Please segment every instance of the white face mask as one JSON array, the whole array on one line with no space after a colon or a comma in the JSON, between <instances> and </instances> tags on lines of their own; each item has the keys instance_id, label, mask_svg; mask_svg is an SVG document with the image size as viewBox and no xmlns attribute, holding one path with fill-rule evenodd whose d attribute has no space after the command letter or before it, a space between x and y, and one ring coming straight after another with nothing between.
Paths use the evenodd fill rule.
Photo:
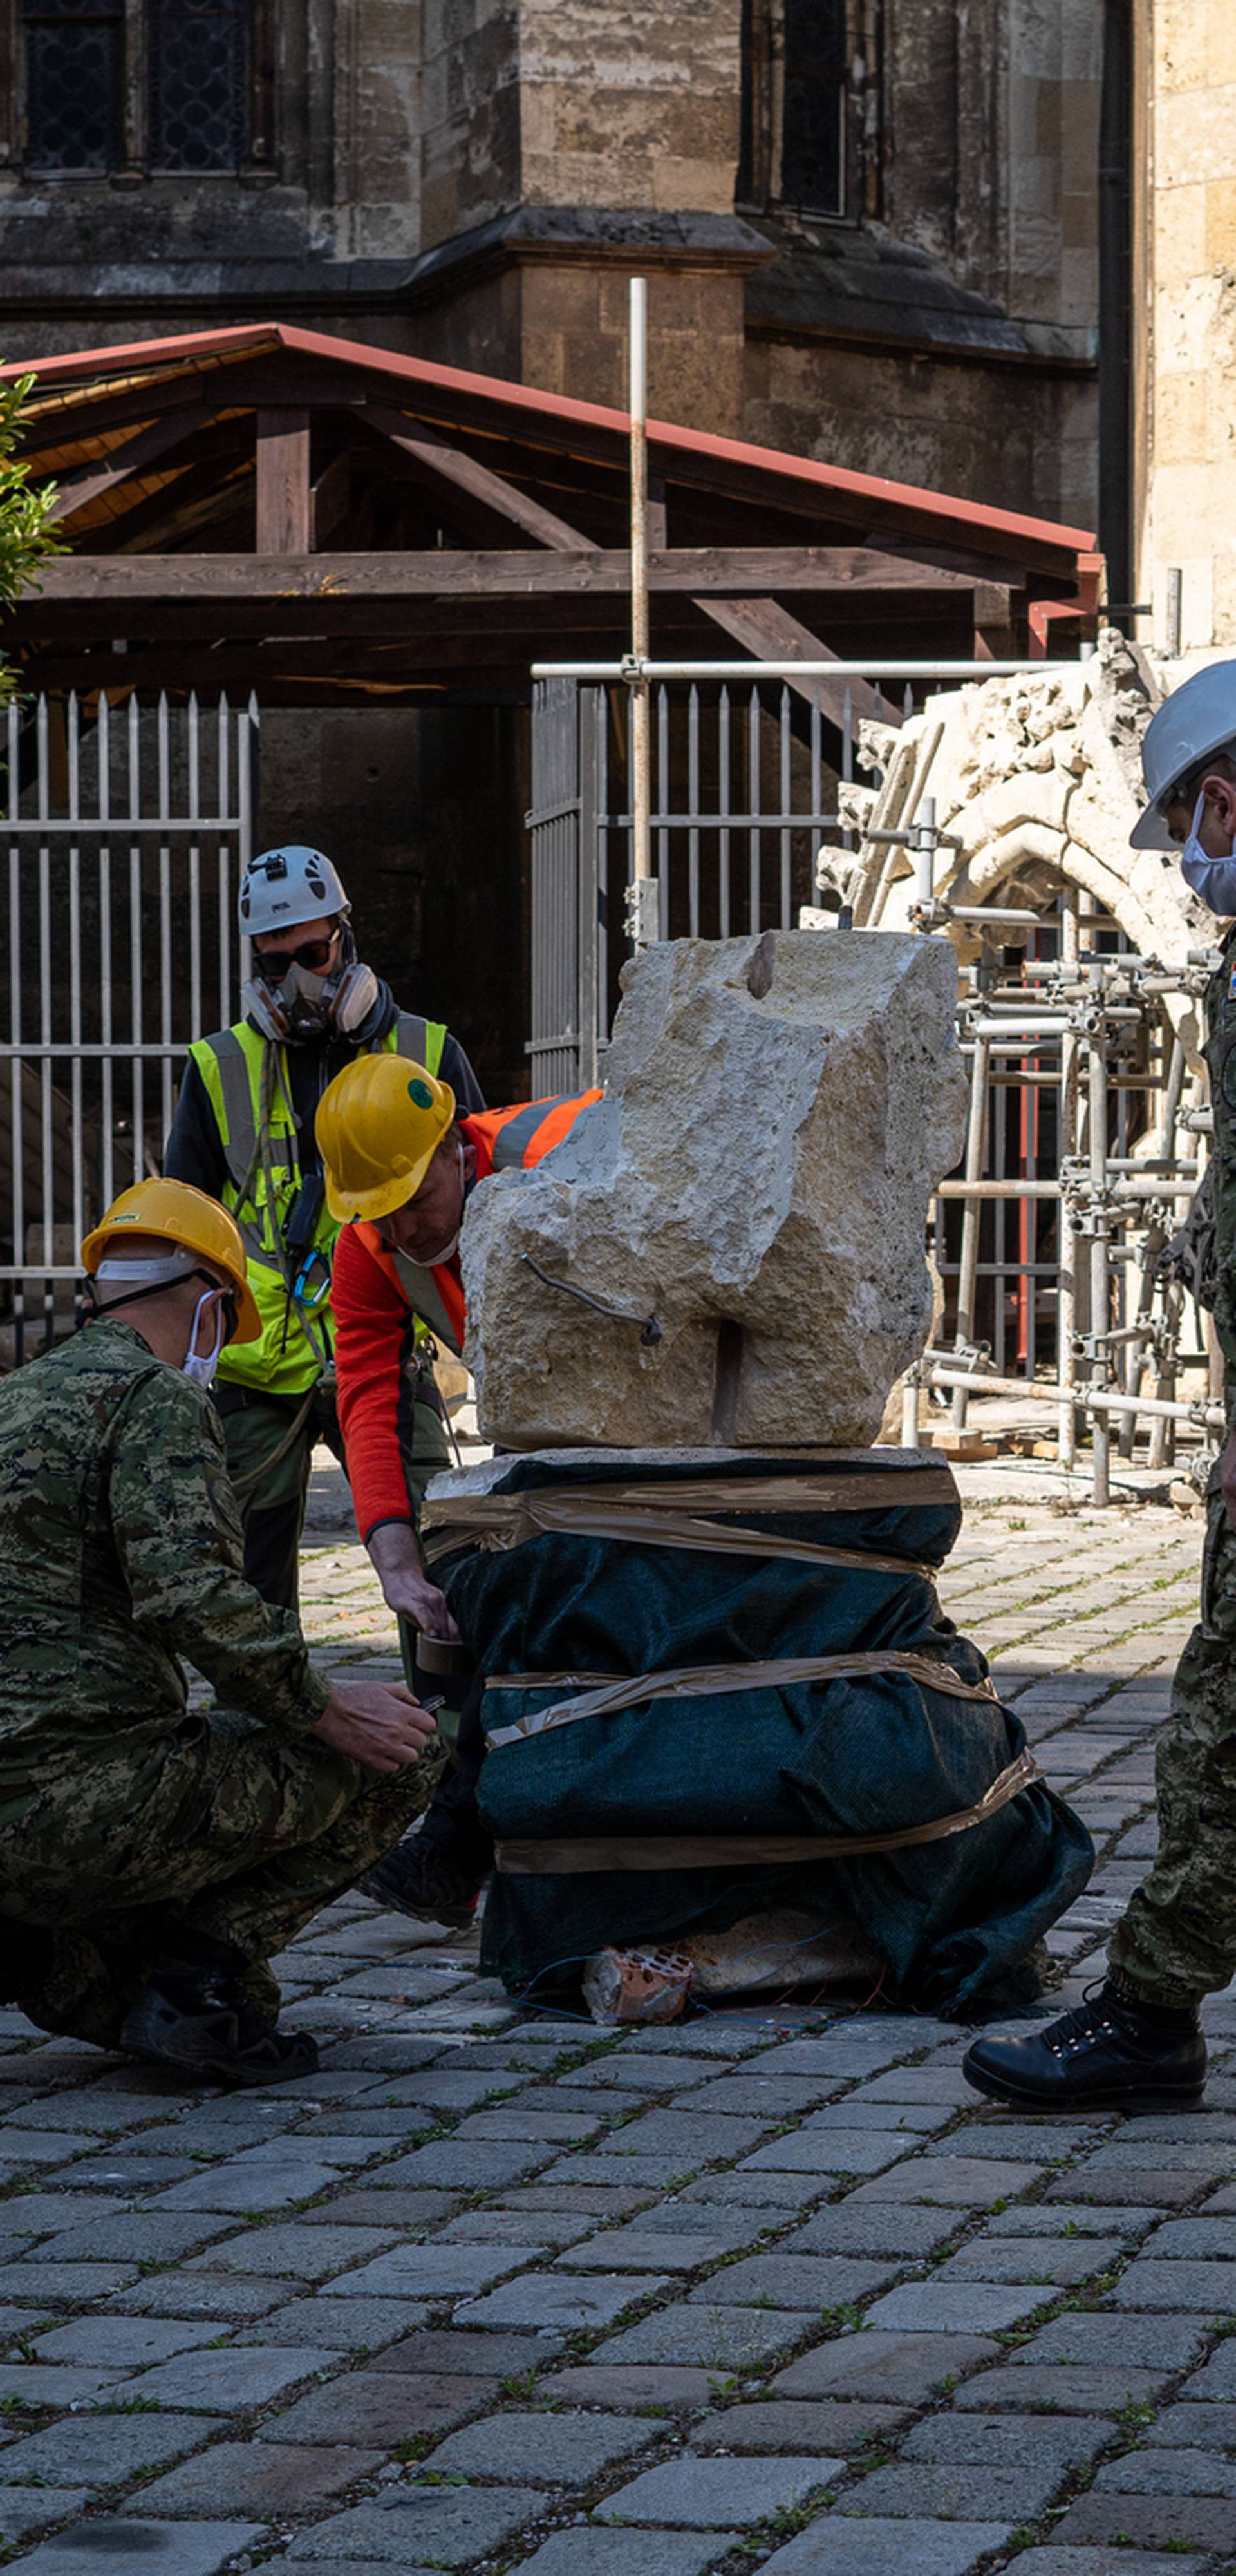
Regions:
<instances>
[{"instance_id":1,"label":"white face mask","mask_svg":"<svg viewBox=\"0 0 1236 2576\"><path fill-rule=\"evenodd\" d=\"M1236 917L1236 854L1216 859L1209 856L1202 847L1199 836L1205 801L1204 792L1197 799L1190 833L1181 853L1180 864L1185 881L1214 914L1225 919Z\"/></svg>"},{"instance_id":2,"label":"white face mask","mask_svg":"<svg viewBox=\"0 0 1236 2576\"><path fill-rule=\"evenodd\" d=\"M181 1372L208 1391L213 1384L224 1341L224 1319L222 1302L223 1292L213 1288L204 1291L196 1305L190 1330L188 1351ZM199 1321L204 1309L213 1297L220 1300L216 1313L216 1331L213 1349L207 1353L197 1353L196 1346Z\"/></svg>"}]
</instances>

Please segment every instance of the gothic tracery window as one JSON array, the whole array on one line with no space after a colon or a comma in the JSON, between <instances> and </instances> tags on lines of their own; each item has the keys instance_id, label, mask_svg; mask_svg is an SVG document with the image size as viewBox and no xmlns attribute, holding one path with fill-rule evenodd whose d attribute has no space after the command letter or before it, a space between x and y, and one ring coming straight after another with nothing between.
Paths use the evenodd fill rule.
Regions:
<instances>
[{"instance_id":1,"label":"gothic tracery window","mask_svg":"<svg viewBox=\"0 0 1236 2576\"><path fill-rule=\"evenodd\" d=\"M251 57L262 0L19 0L23 61L23 160L30 171L71 176L235 173L264 153L264 141L250 132L253 92Z\"/></svg>"},{"instance_id":2,"label":"gothic tracery window","mask_svg":"<svg viewBox=\"0 0 1236 2576\"><path fill-rule=\"evenodd\" d=\"M123 0L24 0L23 14L26 74L27 157L33 169L96 174L115 168L121 149L121 107L123 64Z\"/></svg>"}]
</instances>

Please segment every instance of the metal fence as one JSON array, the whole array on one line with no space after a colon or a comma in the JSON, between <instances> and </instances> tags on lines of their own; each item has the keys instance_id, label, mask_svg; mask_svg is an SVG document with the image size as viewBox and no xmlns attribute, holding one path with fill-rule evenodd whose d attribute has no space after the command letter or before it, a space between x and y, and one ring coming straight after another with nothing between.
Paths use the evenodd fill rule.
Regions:
<instances>
[{"instance_id":1,"label":"metal fence","mask_svg":"<svg viewBox=\"0 0 1236 2576\"><path fill-rule=\"evenodd\" d=\"M116 1193L159 1163L187 1040L235 1018L242 962L233 921L238 875L249 857L256 786L258 706L140 704L135 694L114 705L103 693L86 701L39 698L8 708L2 836L7 848L7 1006L0 1039L0 1365L15 1365L49 1342L71 1316L80 1237Z\"/></svg>"},{"instance_id":2,"label":"metal fence","mask_svg":"<svg viewBox=\"0 0 1236 2576\"><path fill-rule=\"evenodd\" d=\"M661 936L716 937L796 924L799 906L814 900L814 861L821 831L837 826L836 781L853 777L856 728L849 696L840 728L782 681L764 679L745 685L707 682L662 685L653 690L651 710L652 860L658 887ZM619 969L631 951L625 925L626 894L632 879L634 834L628 690L558 676L537 681L533 693L531 845L532 919L532 1032L529 1049L534 1097L596 1080L618 1000Z\"/></svg>"}]
</instances>

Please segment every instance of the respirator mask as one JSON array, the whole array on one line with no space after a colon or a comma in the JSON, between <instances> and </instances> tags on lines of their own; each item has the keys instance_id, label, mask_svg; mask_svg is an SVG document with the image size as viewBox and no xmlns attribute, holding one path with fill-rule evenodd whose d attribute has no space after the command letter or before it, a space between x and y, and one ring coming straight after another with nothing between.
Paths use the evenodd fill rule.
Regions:
<instances>
[{"instance_id":1,"label":"respirator mask","mask_svg":"<svg viewBox=\"0 0 1236 2576\"><path fill-rule=\"evenodd\" d=\"M242 992L242 1007L264 1036L274 1042L305 1042L334 1035L352 1036L364 1023L379 997L379 984L373 969L358 960L350 919L342 914L329 941L303 941L284 950L253 953L253 973Z\"/></svg>"},{"instance_id":2,"label":"respirator mask","mask_svg":"<svg viewBox=\"0 0 1236 2576\"><path fill-rule=\"evenodd\" d=\"M1180 867L1186 882L1208 908L1220 918L1236 918L1236 854L1216 859L1208 856L1198 836L1205 802L1204 792L1198 796L1190 832L1181 852Z\"/></svg>"}]
</instances>

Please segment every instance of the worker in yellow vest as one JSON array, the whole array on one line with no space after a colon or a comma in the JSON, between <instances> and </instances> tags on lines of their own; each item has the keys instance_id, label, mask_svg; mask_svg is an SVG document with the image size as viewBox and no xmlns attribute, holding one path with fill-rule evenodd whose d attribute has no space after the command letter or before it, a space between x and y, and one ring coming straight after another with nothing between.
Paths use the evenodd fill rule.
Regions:
<instances>
[{"instance_id":1,"label":"worker in yellow vest","mask_svg":"<svg viewBox=\"0 0 1236 2576\"><path fill-rule=\"evenodd\" d=\"M484 1109L484 1099L466 1054L444 1025L401 1011L373 969L358 958L345 889L329 857L305 845L288 845L259 855L245 871L239 891L239 927L252 944L252 974L242 994L245 1017L232 1027L192 1042L165 1155L166 1176L191 1183L222 1202L241 1227L261 1336L223 1351L215 1392L245 1534L245 1574L267 1603L297 1609L298 1555L313 1445L322 1439L344 1459L335 1405L333 1329L328 1293L338 1225L327 1207L314 1123L321 1095L343 1068L365 1053L398 1053L440 1075L467 1111ZM444 1419L432 1372L432 1343L425 1343L415 1385L414 1473L422 1486L448 1456Z\"/></svg>"}]
</instances>

